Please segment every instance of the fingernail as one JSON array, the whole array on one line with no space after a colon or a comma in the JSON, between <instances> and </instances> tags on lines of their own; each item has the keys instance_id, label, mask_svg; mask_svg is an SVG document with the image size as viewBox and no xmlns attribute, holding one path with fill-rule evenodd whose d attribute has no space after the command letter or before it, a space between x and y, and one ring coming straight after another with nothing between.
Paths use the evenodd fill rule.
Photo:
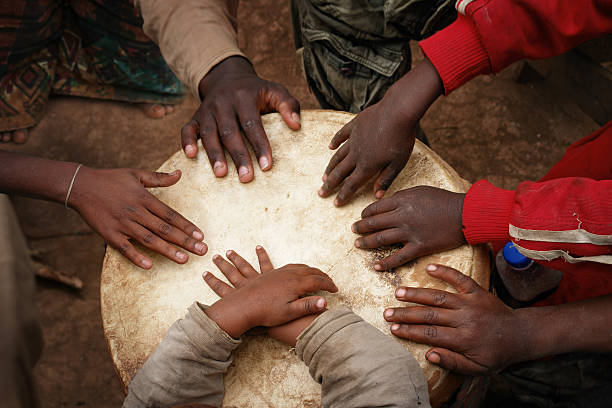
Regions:
<instances>
[{"instance_id":1,"label":"fingernail","mask_svg":"<svg viewBox=\"0 0 612 408\"><path fill-rule=\"evenodd\" d=\"M430 352L426 357L428 361L437 364L440 362L440 356L439 354L434 352Z\"/></svg>"},{"instance_id":2,"label":"fingernail","mask_svg":"<svg viewBox=\"0 0 612 408\"><path fill-rule=\"evenodd\" d=\"M213 261L219 260L221 257L220 255L216 254L212 257Z\"/></svg>"},{"instance_id":3,"label":"fingernail","mask_svg":"<svg viewBox=\"0 0 612 408\"><path fill-rule=\"evenodd\" d=\"M204 250L204 245L202 243L198 242L195 244L195 248L197 252L202 253Z\"/></svg>"},{"instance_id":4,"label":"fingernail","mask_svg":"<svg viewBox=\"0 0 612 408\"><path fill-rule=\"evenodd\" d=\"M325 306L325 300L323 298L319 298L316 303L316 306L320 309L324 308Z\"/></svg>"},{"instance_id":5,"label":"fingernail","mask_svg":"<svg viewBox=\"0 0 612 408\"><path fill-rule=\"evenodd\" d=\"M379 271L383 270L383 267L379 264L375 264L374 267L375 270Z\"/></svg>"},{"instance_id":6,"label":"fingernail","mask_svg":"<svg viewBox=\"0 0 612 408\"><path fill-rule=\"evenodd\" d=\"M256 246L256 250L261 250L264 248L262 246L258 245Z\"/></svg>"},{"instance_id":7,"label":"fingernail","mask_svg":"<svg viewBox=\"0 0 612 408\"><path fill-rule=\"evenodd\" d=\"M197 240L200 241L204 238L203 233L199 232L201 231L194 230L192 233L192 237Z\"/></svg>"},{"instance_id":8,"label":"fingernail","mask_svg":"<svg viewBox=\"0 0 612 408\"><path fill-rule=\"evenodd\" d=\"M247 175L249 172L248 168L244 166L240 166L238 172L240 177Z\"/></svg>"},{"instance_id":9,"label":"fingernail","mask_svg":"<svg viewBox=\"0 0 612 408\"><path fill-rule=\"evenodd\" d=\"M152 262L148 259L147 260L146 258L141 260L141 265L146 268L148 269L149 268L152 266Z\"/></svg>"},{"instance_id":10,"label":"fingernail","mask_svg":"<svg viewBox=\"0 0 612 408\"><path fill-rule=\"evenodd\" d=\"M324 193L324 192L323 188L320 188L318 192L318 195L322 197L323 197Z\"/></svg>"},{"instance_id":11,"label":"fingernail","mask_svg":"<svg viewBox=\"0 0 612 408\"><path fill-rule=\"evenodd\" d=\"M334 205L337 206L339 206L340 203L338 199L336 198L334 201Z\"/></svg>"},{"instance_id":12,"label":"fingernail","mask_svg":"<svg viewBox=\"0 0 612 408\"><path fill-rule=\"evenodd\" d=\"M379 199L383 197L385 193L385 190L379 190L375 193L375 197Z\"/></svg>"},{"instance_id":13,"label":"fingernail","mask_svg":"<svg viewBox=\"0 0 612 408\"><path fill-rule=\"evenodd\" d=\"M218 161L214 163L213 167L213 171L215 174L216 175L220 174L221 171L223 167L223 163L219 161Z\"/></svg>"},{"instance_id":14,"label":"fingernail","mask_svg":"<svg viewBox=\"0 0 612 408\"><path fill-rule=\"evenodd\" d=\"M355 247L360 248L361 246L360 242L359 240L355 240L355 244L354 242ZM355 232L354 229L353 232Z\"/></svg>"},{"instance_id":15,"label":"fingernail","mask_svg":"<svg viewBox=\"0 0 612 408\"><path fill-rule=\"evenodd\" d=\"M396 291L396 297L404 297L406 294L406 289L402 288L398 288Z\"/></svg>"},{"instance_id":16,"label":"fingernail","mask_svg":"<svg viewBox=\"0 0 612 408\"><path fill-rule=\"evenodd\" d=\"M351 231L354 233L356 233L356 227L354 223L352 226L351 224ZM357 243L356 244L357 246Z\"/></svg>"},{"instance_id":17,"label":"fingernail","mask_svg":"<svg viewBox=\"0 0 612 408\"><path fill-rule=\"evenodd\" d=\"M183 261L187 259L187 255L184 253L180 251L177 251L176 254L176 258L181 261Z\"/></svg>"},{"instance_id":18,"label":"fingernail","mask_svg":"<svg viewBox=\"0 0 612 408\"><path fill-rule=\"evenodd\" d=\"M299 124L300 122L300 115L298 113L294 112L291 115L292 120L297 123Z\"/></svg>"},{"instance_id":19,"label":"fingernail","mask_svg":"<svg viewBox=\"0 0 612 408\"><path fill-rule=\"evenodd\" d=\"M232 250L228 250L227 252L226 250L226 256L228 256L228 257L232 255L233 251Z\"/></svg>"},{"instance_id":20,"label":"fingernail","mask_svg":"<svg viewBox=\"0 0 612 408\"><path fill-rule=\"evenodd\" d=\"M384 315L386 318L390 318L393 314L394 313L393 309L387 309L384 311Z\"/></svg>"},{"instance_id":21,"label":"fingernail","mask_svg":"<svg viewBox=\"0 0 612 408\"><path fill-rule=\"evenodd\" d=\"M260 167L262 170L267 169L269 165L269 161L268 161L267 157L261 157L259 160Z\"/></svg>"},{"instance_id":22,"label":"fingernail","mask_svg":"<svg viewBox=\"0 0 612 408\"><path fill-rule=\"evenodd\" d=\"M185 153L188 155L186 156L190 156L190 157L196 153L196 148L192 145L189 145L185 146Z\"/></svg>"},{"instance_id":23,"label":"fingernail","mask_svg":"<svg viewBox=\"0 0 612 408\"><path fill-rule=\"evenodd\" d=\"M178 170L176 170L174 171L168 175L172 176L175 176L179 174L181 172Z\"/></svg>"},{"instance_id":24,"label":"fingernail","mask_svg":"<svg viewBox=\"0 0 612 408\"><path fill-rule=\"evenodd\" d=\"M431 264L429 265L428 265L426 269L427 269L427 270L432 272L437 270L437 265Z\"/></svg>"},{"instance_id":25,"label":"fingernail","mask_svg":"<svg viewBox=\"0 0 612 408\"><path fill-rule=\"evenodd\" d=\"M399 329L400 325L398 324L395 324L391 325L391 330L393 331L397 331Z\"/></svg>"},{"instance_id":26,"label":"fingernail","mask_svg":"<svg viewBox=\"0 0 612 408\"><path fill-rule=\"evenodd\" d=\"M208 271L204 271L202 274L202 277L204 280L209 273Z\"/></svg>"}]
</instances>

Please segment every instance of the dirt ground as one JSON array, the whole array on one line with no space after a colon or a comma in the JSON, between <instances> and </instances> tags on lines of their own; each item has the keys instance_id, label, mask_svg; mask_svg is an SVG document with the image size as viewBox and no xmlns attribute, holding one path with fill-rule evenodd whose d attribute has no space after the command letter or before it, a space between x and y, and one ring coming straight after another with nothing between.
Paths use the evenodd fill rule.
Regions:
<instances>
[{"instance_id":1,"label":"dirt ground","mask_svg":"<svg viewBox=\"0 0 612 408\"><path fill-rule=\"evenodd\" d=\"M570 143L598 128L597 124L586 115L570 100L551 96L543 83L520 84L515 81L517 67L512 67L496 77L479 78L448 97L442 98L429 110L422 124L433 148L469 181L486 178L501 187L514 188L520 180L540 178L559 158ZM16 197L14 201L24 230L32 247L41 252L45 261L68 274L79 276L85 282L82 291L73 291L57 285L39 281L36 301L40 309L45 339L45 350L35 372L43 407L117 407L122 403L123 393L104 340L99 310L99 277L106 244L80 220L77 214L58 205ZM26 145L10 149L55 159L76 161L96 167L139 167L154 170L179 148L179 130L190 118L196 106L194 99L188 99L171 115L161 120L147 119L137 107L119 103L71 98L53 98L44 119L32 132ZM262 77L282 83L300 100L304 109L318 107L296 65L290 26L288 1L270 0L264 2L242 2L239 21L241 44Z\"/></svg>"}]
</instances>

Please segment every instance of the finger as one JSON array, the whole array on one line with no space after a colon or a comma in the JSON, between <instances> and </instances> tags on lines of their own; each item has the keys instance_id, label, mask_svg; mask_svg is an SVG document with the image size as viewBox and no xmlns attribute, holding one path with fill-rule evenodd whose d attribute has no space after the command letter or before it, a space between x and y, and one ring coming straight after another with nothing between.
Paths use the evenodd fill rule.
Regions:
<instances>
[{"instance_id":1,"label":"finger","mask_svg":"<svg viewBox=\"0 0 612 408\"><path fill-rule=\"evenodd\" d=\"M182 231L188 236L193 238L197 241L201 241L204 239L204 235L200 229L176 211L152 195L150 195L146 206L149 211L167 223L177 228ZM189 242L185 242L185 247L193 244L195 248L195 243ZM207 249L206 245L204 245L204 250L201 254L205 253Z\"/></svg>"},{"instance_id":2,"label":"finger","mask_svg":"<svg viewBox=\"0 0 612 408\"><path fill-rule=\"evenodd\" d=\"M245 101L238 104L238 113L241 123L241 125L246 137L252 145L255 155L258 159L258 162L261 170L265 171L270 169L272 165L272 156L270 144L264 129L258 112L254 103Z\"/></svg>"},{"instance_id":3,"label":"finger","mask_svg":"<svg viewBox=\"0 0 612 408\"><path fill-rule=\"evenodd\" d=\"M330 277L324 274L320 275L310 275L300 280L300 287L302 295L307 293L314 292L321 290L326 291L332 293L336 293L338 289Z\"/></svg>"},{"instance_id":4,"label":"finger","mask_svg":"<svg viewBox=\"0 0 612 408\"><path fill-rule=\"evenodd\" d=\"M427 266L427 271L430 275L443 280L451 285L460 293L470 294L479 290L483 290L473 279L462 273L452 268L445 266L432 264Z\"/></svg>"},{"instance_id":5,"label":"finger","mask_svg":"<svg viewBox=\"0 0 612 408\"><path fill-rule=\"evenodd\" d=\"M139 223L147 229L154 233L163 240L174 244L197 255L204 255L208 250L207 245L200 241L195 239L193 235L188 235L182 230L161 219L149 212L139 220Z\"/></svg>"},{"instance_id":6,"label":"finger","mask_svg":"<svg viewBox=\"0 0 612 408\"><path fill-rule=\"evenodd\" d=\"M406 307L388 308L384 311L383 315L386 321L391 322L415 324L421 324L436 325L449 326L453 327L452 311L441 308L417 306L412 306L410 307Z\"/></svg>"},{"instance_id":7,"label":"finger","mask_svg":"<svg viewBox=\"0 0 612 408\"><path fill-rule=\"evenodd\" d=\"M133 263L137 266L149 270L152 266L152 261L148 258L135 249L135 248L129 241L127 236L122 236L122 237L109 243L120 252Z\"/></svg>"},{"instance_id":8,"label":"finger","mask_svg":"<svg viewBox=\"0 0 612 408\"><path fill-rule=\"evenodd\" d=\"M288 304L289 308L288 314L291 318L292 321L303 316L319 312L325 309L326 305L326 301L324 298L317 296L309 296L302 298L298 299Z\"/></svg>"},{"instance_id":9,"label":"finger","mask_svg":"<svg viewBox=\"0 0 612 408\"><path fill-rule=\"evenodd\" d=\"M323 181L325 182L328 176L338 164L344 160L350 150L350 145L344 145L333 155L324 172Z\"/></svg>"},{"instance_id":10,"label":"finger","mask_svg":"<svg viewBox=\"0 0 612 408\"><path fill-rule=\"evenodd\" d=\"M365 218L356 222L352 225L351 230L355 233L361 234L365 234L377 231L384 230L395 227L398 223L398 219L397 215L392 212L385 212L387 213L378 214Z\"/></svg>"},{"instance_id":11,"label":"finger","mask_svg":"<svg viewBox=\"0 0 612 408\"><path fill-rule=\"evenodd\" d=\"M359 248L367 248L369 249L403 242L405 237L401 229L397 228L391 228L385 230L373 233L364 237L358 238L355 242L355 246Z\"/></svg>"},{"instance_id":12,"label":"finger","mask_svg":"<svg viewBox=\"0 0 612 408\"><path fill-rule=\"evenodd\" d=\"M347 203L353 196L361 186L365 184L371 177L371 174L361 171L359 168L351 174L344 182L340 188L335 200L334 203L337 206L341 206Z\"/></svg>"},{"instance_id":13,"label":"finger","mask_svg":"<svg viewBox=\"0 0 612 408\"><path fill-rule=\"evenodd\" d=\"M277 111L281 116L284 122L293 130L298 130L301 128L300 109L300 105L297 99L290 95L288 91L283 86L276 84L267 91L268 102L266 111Z\"/></svg>"},{"instance_id":14,"label":"finger","mask_svg":"<svg viewBox=\"0 0 612 408\"><path fill-rule=\"evenodd\" d=\"M341 183L355 168L355 164L351 158L352 157L347 156L329 173L325 181L320 189L318 193L320 197L326 197L332 194L332 193Z\"/></svg>"},{"instance_id":15,"label":"finger","mask_svg":"<svg viewBox=\"0 0 612 408\"><path fill-rule=\"evenodd\" d=\"M219 135L221 142L229 152L232 159L238 172L239 180L244 183L252 181L254 173L250 155L239 130L235 114L233 110L227 110L223 109L216 112L216 118Z\"/></svg>"},{"instance_id":16,"label":"finger","mask_svg":"<svg viewBox=\"0 0 612 408\"><path fill-rule=\"evenodd\" d=\"M270 271L273 270L273 265L268 255L266 250L261 246L258 245L256 248L256 252L258 259L261 273L265 273Z\"/></svg>"},{"instance_id":17,"label":"finger","mask_svg":"<svg viewBox=\"0 0 612 408\"><path fill-rule=\"evenodd\" d=\"M329 148L333 150L337 148L349 138L354 124L353 120L343 126L334 136L329 144Z\"/></svg>"},{"instance_id":18,"label":"finger","mask_svg":"<svg viewBox=\"0 0 612 408\"><path fill-rule=\"evenodd\" d=\"M205 271L202 275L203 279L207 284L216 294L222 298L235 289L233 288L215 276L211 272Z\"/></svg>"},{"instance_id":19,"label":"finger","mask_svg":"<svg viewBox=\"0 0 612 408\"><path fill-rule=\"evenodd\" d=\"M463 355L444 348L433 348L428 351L426 355L427 360L430 362L448 370L467 375L481 375L488 372L488 368L469 359Z\"/></svg>"},{"instance_id":20,"label":"finger","mask_svg":"<svg viewBox=\"0 0 612 408\"><path fill-rule=\"evenodd\" d=\"M259 274L247 261L234 251L230 250L225 253L228 258L235 266L242 275L247 278L251 277L255 277L259 275Z\"/></svg>"},{"instance_id":21,"label":"finger","mask_svg":"<svg viewBox=\"0 0 612 408\"><path fill-rule=\"evenodd\" d=\"M243 285L247 281L240 271L234 267L234 266L219 255L214 255L212 259L214 263L233 286L237 288Z\"/></svg>"},{"instance_id":22,"label":"finger","mask_svg":"<svg viewBox=\"0 0 612 408\"><path fill-rule=\"evenodd\" d=\"M171 245L141 225L131 221L127 228L127 232L131 239L152 250L179 264L183 264L187 262L188 258L187 254Z\"/></svg>"},{"instance_id":23,"label":"finger","mask_svg":"<svg viewBox=\"0 0 612 408\"><path fill-rule=\"evenodd\" d=\"M377 199L381 199L390 187L392 183L403 168L393 164L389 164L379 175L374 182L373 189L374 194Z\"/></svg>"},{"instance_id":24,"label":"finger","mask_svg":"<svg viewBox=\"0 0 612 408\"><path fill-rule=\"evenodd\" d=\"M418 246L411 243L407 243L399 250L395 252L389 256L380 260L375 263L375 269L380 271L387 270L398 267L420 256L420 250Z\"/></svg>"},{"instance_id":25,"label":"finger","mask_svg":"<svg viewBox=\"0 0 612 408\"><path fill-rule=\"evenodd\" d=\"M199 130L198 122L194 118L181 128L181 144L186 156L192 159L196 157L198 148L197 147L197 137Z\"/></svg>"},{"instance_id":26,"label":"finger","mask_svg":"<svg viewBox=\"0 0 612 408\"><path fill-rule=\"evenodd\" d=\"M442 326L428 325L414 325L397 323L393 323L390 329L393 334L399 337L422 344L426 344L439 347L452 348L456 343L456 337L455 329Z\"/></svg>"},{"instance_id":27,"label":"finger","mask_svg":"<svg viewBox=\"0 0 612 408\"><path fill-rule=\"evenodd\" d=\"M145 187L150 188L163 187L167 187L175 184L181 177L181 170L176 170L171 173L155 172L143 170L132 170L133 174L137 177L140 183Z\"/></svg>"},{"instance_id":28,"label":"finger","mask_svg":"<svg viewBox=\"0 0 612 408\"><path fill-rule=\"evenodd\" d=\"M394 211L397 207L396 200L392 197L385 198L375 202L369 205L362 211L361 215L362 219L387 212Z\"/></svg>"},{"instance_id":29,"label":"finger","mask_svg":"<svg viewBox=\"0 0 612 408\"><path fill-rule=\"evenodd\" d=\"M199 132L202 143L214 173L216 177L224 177L227 173L228 169L224 151L219 138L216 121L212 115L206 114L201 117Z\"/></svg>"},{"instance_id":30,"label":"finger","mask_svg":"<svg viewBox=\"0 0 612 408\"><path fill-rule=\"evenodd\" d=\"M406 302L410 302L424 305L433 306L450 309L456 309L459 304L459 301L456 295L452 293L436 289L422 288L401 287L396 290L395 295L398 300Z\"/></svg>"}]
</instances>

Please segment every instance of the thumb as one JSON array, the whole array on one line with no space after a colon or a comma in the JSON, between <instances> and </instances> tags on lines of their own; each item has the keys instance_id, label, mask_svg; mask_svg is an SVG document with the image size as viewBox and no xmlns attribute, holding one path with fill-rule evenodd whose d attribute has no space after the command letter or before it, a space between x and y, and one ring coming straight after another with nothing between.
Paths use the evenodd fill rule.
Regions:
<instances>
[{"instance_id":1,"label":"thumb","mask_svg":"<svg viewBox=\"0 0 612 408\"><path fill-rule=\"evenodd\" d=\"M136 170L135 174L143 186L148 188L153 187L167 187L173 185L178 182L181 177L181 170L176 170L171 173L154 172L142 170Z\"/></svg>"},{"instance_id":2,"label":"thumb","mask_svg":"<svg viewBox=\"0 0 612 408\"><path fill-rule=\"evenodd\" d=\"M425 358L430 362L448 370L457 372L462 374L473 375L479 375L488 371L486 367L475 362L460 354L447 349L438 348L428 350Z\"/></svg>"},{"instance_id":3,"label":"thumb","mask_svg":"<svg viewBox=\"0 0 612 408\"><path fill-rule=\"evenodd\" d=\"M298 299L288 304L289 309L288 313L288 317L292 320L302 317L306 315L317 313L325 309L326 305L326 301L323 297L317 296L309 296L302 298Z\"/></svg>"},{"instance_id":4,"label":"thumb","mask_svg":"<svg viewBox=\"0 0 612 408\"><path fill-rule=\"evenodd\" d=\"M301 128L300 109L300 103L292 96L289 93L284 87L279 85L268 90L271 94L268 99L269 100L269 104L268 108L273 111L277 111L281 116L284 122L293 130L298 130Z\"/></svg>"}]
</instances>

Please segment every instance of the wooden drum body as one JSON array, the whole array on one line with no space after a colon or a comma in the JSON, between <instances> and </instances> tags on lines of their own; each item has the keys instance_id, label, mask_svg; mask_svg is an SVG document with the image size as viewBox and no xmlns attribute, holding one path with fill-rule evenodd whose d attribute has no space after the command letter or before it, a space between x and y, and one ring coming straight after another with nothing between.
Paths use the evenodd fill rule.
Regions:
<instances>
[{"instance_id":1,"label":"wooden drum body","mask_svg":"<svg viewBox=\"0 0 612 408\"><path fill-rule=\"evenodd\" d=\"M256 266L255 245L264 245L276 267L289 263L303 263L319 268L330 275L340 290L336 295L325 294L330 308L342 303L383 332L391 335L382 315L384 308L402 305L394 297L394 289L401 285L453 290L443 282L432 279L425 271L426 265L433 262L455 267L488 288L488 256L483 248L467 246L425 257L389 272L377 272L372 268L375 261L388 254L390 250L360 250L354 247L355 234L350 231L351 224L360 218L361 211L374 200L369 183L346 207L334 208L333 197L322 199L317 194L323 172L333 152L327 148L330 138L354 116L347 113L328 111L303 111L301 131L289 130L276 113L262 117L274 154L274 168L264 174L256 168L255 180L247 184L240 183L230 159L228 177L216 179L202 148L196 160L188 160L180 150L160 167L160 171L182 170L183 176L178 185L153 191L155 195L200 227L210 251L202 257L191 254L188 264L180 265L144 249L153 261L153 268L148 272L135 267L117 251L109 247L104 261L101 286L101 303L104 331L115 366L125 386L161 340L170 325L185 314L187 307L195 300L209 305L219 299L200 278L204 269L223 277L211 261L212 256L233 249ZM307 368L287 346L266 336L246 336L225 378L226 393L224 407L273 407L320 406L320 385L311 379ZM430 185L458 192L466 190L466 183L438 156L417 140L410 160L387 194L418 185ZM458 378L426 361L424 356L428 346L398 339L420 363L428 380L433 405L439 405L455 390Z\"/></svg>"}]
</instances>

